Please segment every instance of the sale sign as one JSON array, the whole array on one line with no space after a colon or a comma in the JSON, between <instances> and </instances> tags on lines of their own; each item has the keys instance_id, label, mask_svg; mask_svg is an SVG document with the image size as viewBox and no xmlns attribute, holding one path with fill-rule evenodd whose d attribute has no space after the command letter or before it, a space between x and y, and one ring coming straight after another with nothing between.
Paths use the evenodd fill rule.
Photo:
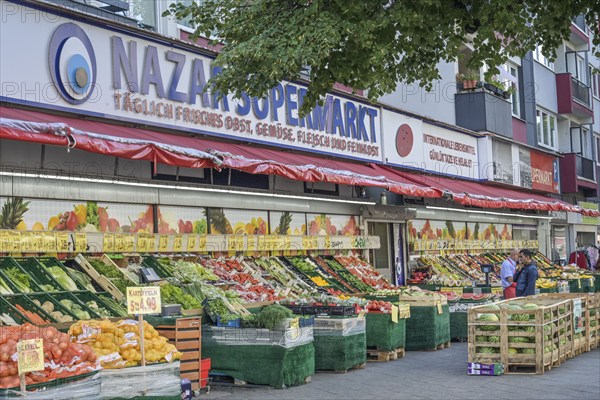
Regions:
<instances>
[{"instance_id":1,"label":"sale sign","mask_svg":"<svg viewBox=\"0 0 600 400\"><path fill-rule=\"evenodd\" d=\"M43 339L39 338L35 339L22 340L17 343L18 361L18 374L21 375L33 371L44 370L44 362Z\"/></svg>"},{"instance_id":2,"label":"sale sign","mask_svg":"<svg viewBox=\"0 0 600 400\"><path fill-rule=\"evenodd\" d=\"M160 287L156 286L150 287L127 287L127 300L128 314L161 314L161 306Z\"/></svg>"}]
</instances>

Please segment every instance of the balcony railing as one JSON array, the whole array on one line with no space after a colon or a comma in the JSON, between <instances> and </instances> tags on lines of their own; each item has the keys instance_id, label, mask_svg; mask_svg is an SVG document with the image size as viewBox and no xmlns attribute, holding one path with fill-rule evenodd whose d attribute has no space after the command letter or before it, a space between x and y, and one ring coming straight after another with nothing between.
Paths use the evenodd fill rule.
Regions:
<instances>
[{"instance_id":1,"label":"balcony railing","mask_svg":"<svg viewBox=\"0 0 600 400\"><path fill-rule=\"evenodd\" d=\"M586 24L584 15L580 15L572 19L573 24L580 28L583 32L587 33L587 26Z\"/></svg>"},{"instance_id":2,"label":"balcony railing","mask_svg":"<svg viewBox=\"0 0 600 400\"><path fill-rule=\"evenodd\" d=\"M587 179L594 180L594 161L579 155L577 155L576 160L576 172L577 176Z\"/></svg>"},{"instance_id":3,"label":"balcony railing","mask_svg":"<svg viewBox=\"0 0 600 400\"><path fill-rule=\"evenodd\" d=\"M571 77L571 88L573 97L583 104L589 107L590 105L590 88L572 76Z\"/></svg>"}]
</instances>

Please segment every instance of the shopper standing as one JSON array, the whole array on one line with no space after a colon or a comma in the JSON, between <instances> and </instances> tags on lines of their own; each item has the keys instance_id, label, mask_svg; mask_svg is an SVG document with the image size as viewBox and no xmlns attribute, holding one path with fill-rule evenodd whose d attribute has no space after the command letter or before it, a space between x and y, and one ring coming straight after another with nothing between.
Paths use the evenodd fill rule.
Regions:
<instances>
[{"instance_id":1,"label":"shopper standing","mask_svg":"<svg viewBox=\"0 0 600 400\"><path fill-rule=\"evenodd\" d=\"M516 284L513 280L516 270L519 251L516 249L512 249L509 255L506 260L502 263L501 270L501 281L503 289L504 299L510 299L516 297Z\"/></svg>"},{"instance_id":2,"label":"shopper standing","mask_svg":"<svg viewBox=\"0 0 600 400\"><path fill-rule=\"evenodd\" d=\"M522 249L519 253L518 257L519 261L513 280L516 284L516 296L519 297L533 295L535 294L536 281L538 277L538 272L536 263L532 259L532 252L527 249Z\"/></svg>"}]
</instances>

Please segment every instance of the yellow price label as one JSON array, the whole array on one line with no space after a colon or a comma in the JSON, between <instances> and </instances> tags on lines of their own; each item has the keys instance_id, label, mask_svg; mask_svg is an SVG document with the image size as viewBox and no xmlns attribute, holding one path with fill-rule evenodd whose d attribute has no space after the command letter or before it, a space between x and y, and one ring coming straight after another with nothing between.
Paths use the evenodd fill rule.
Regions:
<instances>
[{"instance_id":1,"label":"yellow price label","mask_svg":"<svg viewBox=\"0 0 600 400\"><path fill-rule=\"evenodd\" d=\"M303 236L302 239L302 249L305 250L313 249L313 238L309 236Z\"/></svg>"},{"instance_id":2,"label":"yellow price label","mask_svg":"<svg viewBox=\"0 0 600 400\"><path fill-rule=\"evenodd\" d=\"M0 252L8 252L9 235L8 231L0 231Z\"/></svg>"},{"instance_id":3,"label":"yellow price label","mask_svg":"<svg viewBox=\"0 0 600 400\"><path fill-rule=\"evenodd\" d=\"M503 288L501 287L492 287L491 289L491 293L494 294L502 294L503 292Z\"/></svg>"},{"instance_id":4,"label":"yellow price label","mask_svg":"<svg viewBox=\"0 0 600 400\"><path fill-rule=\"evenodd\" d=\"M18 250L20 251L27 252L37 251L34 243L33 234L32 232L22 232L20 236L20 241ZM12 242L9 247L13 248L12 247Z\"/></svg>"},{"instance_id":5,"label":"yellow price label","mask_svg":"<svg viewBox=\"0 0 600 400\"><path fill-rule=\"evenodd\" d=\"M441 302L439 303L437 303L437 310L438 314L443 314L443 310Z\"/></svg>"},{"instance_id":6,"label":"yellow price label","mask_svg":"<svg viewBox=\"0 0 600 400\"><path fill-rule=\"evenodd\" d=\"M272 237L272 249L275 251L283 251L284 249L284 237L282 236L276 236Z\"/></svg>"},{"instance_id":7,"label":"yellow price label","mask_svg":"<svg viewBox=\"0 0 600 400\"><path fill-rule=\"evenodd\" d=\"M160 235L159 238L159 252L166 252L168 249L169 240L169 236L167 235Z\"/></svg>"},{"instance_id":8,"label":"yellow price label","mask_svg":"<svg viewBox=\"0 0 600 400\"><path fill-rule=\"evenodd\" d=\"M69 234L65 232L59 232L56 234L57 252L62 253L68 252L69 250Z\"/></svg>"},{"instance_id":9,"label":"yellow price label","mask_svg":"<svg viewBox=\"0 0 600 400\"><path fill-rule=\"evenodd\" d=\"M198 239L197 235L192 235L189 235L187 239L187 251L189 252L193 252L197 251Z\"/></svg>"},{"instance_id":10,"label":"yellow price label","mask_svg":"<svg viewBox=\"0 0 600 400\"><path fill-rule=\"evenodd\" d=\"M43 338L39 338L35 339L20 340L17 344L18 362L18 374L20 375L29 372L43 370L45 369L44 362Z\"/></svg>"},{"instance_id":11,"label":"yellow price label","mask_svg":"<svg viewBox=\"0 0 600 400\"><path fill-rule=\"evenodd\" d=\"M248 252L252 252L256 251L257 248L256 243L256 237L252 235L251 236L247 236L247 250Z\"/></svg>"},{"instance_id":12,"label":"yellow price label","mask_svg":"<svg viewBox=\"0 0 600 400\"><path fill-rule=\"evenodd\" d=\"M398 323L399 321L399 308L397 307L398 306L392 305L391 310L391 319L393 323Z\"/></svg>"},{"instance_id":13,"label":"yellow price label","mask_svg":"<svg viewBox=\"0 0 600 400\"><path fill-rule=\"evenodd\" d=\"M45 232L43 235L43 244L44 252L56 252L57 250L57 242L56 233L54 232Z\"/></svg>"},{"instance_id":14,"label":"yellow price label","mask_svg":"<svg viewBox=\"0 0 600 400\"><path fill-rule=\"evenodd\" d=\"M137 251L140 252L147 252L147 239L145 235L143 234L139 234L137 237Z\"/></svg>"},{"instance_id":15,"label":"yellow price label","mask_svg":"<svg viewBox=\"0 0 600 400\"><path fill-rule=\"evenodd\" d=\"M183 249L183 236L180 234L178 234L174 236L173 248L173 252L181 252Z\"/></svg>"},{"instance_id":16,"label":"yellow price label","mask_svg":"<svg viewBox=\"0 0 600 400\"><path fill-rule=\"evenodd\" d=\"M125 235L123 234L115 234L114 237L114 251L118 253L123 252L125 248Z\"/></svg>"},{"instance_id":17,"label":"yellow price label","mask_svg":"<svg viewBox=\"0 0 600 400\"><path fill-rule=\"evenodd\" d=\"M104 234L103 237L103 252L107 253L111 253L116 251L116 243L115 234L110 233L108 234Z\"/></svg>"},{"instance_id":18,"label":"yellow price label","mask_svg":"<svg viewBox=\"0 0 600 400\"><path fill-rule=\"evenodd\" d=\"M237 249L237 239L236 235L228 235L226 238L228 251L235 252Z\"/></svg>"},{"instance_id":19,"label":"yellow price label","mask_svg":"<svg viewBox=\"0 0 600 400\"><path fill-rule=\"evenodd\" d=\"M75 251L78 252L86 252L87 250L87 234L85 233L75 233Z\"/></svg>"},{"instance_id":20,"label":"yellow price label","mask_svg":"<svg viewBox=\"0 0 600 400\"><path fill-rule=\"evenodd\" d=\"M325 236L324 241L324 249L331 249L331 237L329 236Z\"/></svg>"},{"instance_id":21,"label":"yellow price label","mask_svg":"<svg viewBox=\"0 0 600 400\"><path fill-rule=\"evenodd\" d=\"M257 250L260 251L266 251L270 250L268 248L267 237L262 235L261 235L257 237Z\"/></svg>"},{"instance_id":22,"label":"yellow price label","mask_svg":"<svg viewBox=\"0 0 600 400\"><path fill-rule=\"evenodd\" d=\"M299 318L295 318L290 321L289 325L290 329L290 337L291 339L295 339L299 337L300 333L300 331Z\"/></svg>"},{"instance_id":23,"label":"yellow price label","mask_svg":"<svg viewBox=\"0 0 600 400\"><path fill-rule=\"evenodd\" d=\"M21 232L15 231L10 231L8 235L8 251L11 252L17 252L21 250Z\"/></svg>"},{"instance_id":24,"label":"yellow price label","mask_svg":"<svg viewBox=\"0 0 600 400\"><path fill-rule=\"evenodd\" d=\"M207 236L205 235L201 235L198 240L198 248L200 252L206 252L207 250Z\"/></svg>"},{"instance_id":25,"label":"yellow price label","mask_svg":"<svg viewBox=\"0 0 600 400\"><path fill-rule=\"evenodd\" d=\"M156 286L150 286L148 287L127 287L126 299L127 301L127 310L128 314L157 314L161 313L161 306L160 287Z\"/></svg>"},{"instance_id":26,"label":"yellow price label","mask_svg":"<svg viewBox=\"0 0 600 400\"><path fill-rule=\"evenodd\" d=\"M135 250L135 239L134 235L128 234L124 236L124 243L123 247L124 247L123 251L126 252L134 252Z\"/></svg>"}]
</instances>

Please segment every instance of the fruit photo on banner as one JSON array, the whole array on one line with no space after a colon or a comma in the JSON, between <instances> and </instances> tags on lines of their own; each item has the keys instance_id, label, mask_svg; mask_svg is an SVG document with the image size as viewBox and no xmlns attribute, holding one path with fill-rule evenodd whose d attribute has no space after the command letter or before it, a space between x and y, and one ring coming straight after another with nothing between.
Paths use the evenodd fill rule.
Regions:
<instances>
[{"instance_id":1,"label":"fruit photo on banner","mask_svg":"<svg viewBox=\"0 0 600 400\"><path fill-rule=\"evenodd\" d=\"M285 211L287 212L270 212L269 215L270 219L269 223L271 228L270 233L274 235L306 235L306 215L303 213L294 213Z\"/></svg>"},{"instance_id":2,"label":"fruit photo on banner","mask_svg":"<svg viewBox=\"0 0 600 400\"><path fill-rule=\"evenodd\" d=\"M100 203L93 201L72 201L50 200L24 199L20 197L0 197L0 229L14 229L26 231L69 231L98 232L120 232L153 233L153 211L151 206L113 203Z\"/></svg>"},{"instance_id":3,"label":"fruit photo on banner","mask_svg":"<svg viewBox=\"0 0 600 400\"><path fill-rule=\"evenodd\" d=\"M157 210L158 224L158 234L173 234L177 233L182 234L207 234L207 229L206 208L192 208L169 206L159 206Z\"/></svg>"},{"instance_id":4,"label":"fruit photo on banner","mask_svg":"<svg viewBox=\"0 0 600 400\"><path fill-rule=\"evenodd\" d=\"M208 208L208 217L211 234L235 234L239 235L246 234L250 235L261 234L268 234L268 215L267 211L248 210L242 210L215 208Z\"/></svg>"},{"instance_id":5,"label":"fruit photo on banner","mask_svg":"<svg viewBox=\"0 0 600 400\"><path fill-rule=\"evenodd\" d=\"M307 213L308 227L308 235L314 236L319 235L348 235L346 236L360 235L360 229L358 225L358 220L357 216L345 215L308 214Z\"/></svg>"},{"instance_id":6,"label":"fruit photo on banner","mask_svg":"<svg viewBox=\"0 0 600 400\"><path fill-rule=\"evenodd\" d=\"M409 242L413 242L416 240L463 240L467 238L468 229L466 223L461 221L439 220L432 220L426 219L424 220L414 220L408 221Z\"/></svg>"},{"instance_id":7,"label":"fruit photo on banner","mask_svg":"<svg viewBox=\"0 0 600 400\"><path fill-rule=\"evenodd\" d=\"M512 240L512 225L508 224L477 223L468 222L467 224L469 236L468 235L467 239L472 240Z\"/></svg>"}]
</instances>

